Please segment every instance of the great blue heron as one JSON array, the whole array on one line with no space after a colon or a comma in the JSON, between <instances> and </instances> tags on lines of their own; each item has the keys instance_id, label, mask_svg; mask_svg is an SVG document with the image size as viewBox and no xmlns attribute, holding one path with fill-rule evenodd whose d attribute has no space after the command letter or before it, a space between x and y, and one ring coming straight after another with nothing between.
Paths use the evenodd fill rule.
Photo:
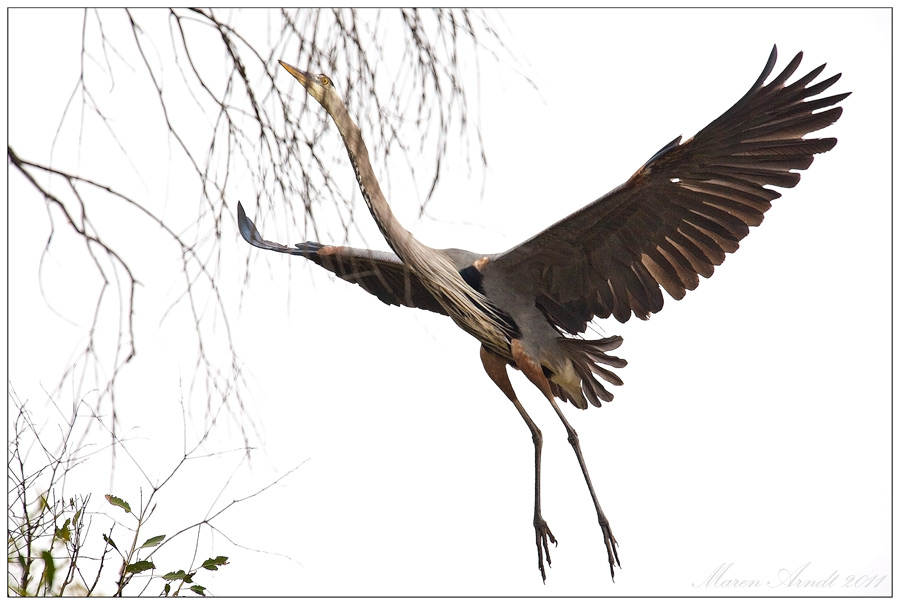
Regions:
<instances>
[{"instance_id":1,"label":"great blue heron","mask_svg":"<svg viewBox=\"0 0 900 605\"><path fill-rule=\"evenodd\" d=\"M781 194L764 186L794 187L816 154L832 149L836 138L804 139L805 135L831 125L843 112L835 105L851 93L815 98L841 78L839 74L813 84L824 64L790 84L786 83L802 61L799 52L781 74L766 84L778 57L774 46L763 72L744 97L694 137L682 143L680 136L658 151L621 186L503 254L482 254L456 249L435 250L419 242L395 218L376 180L361 133L327 75L313 75L280 62L329 113L341 133L363 197L393 253L307 242L291 247L264 240L238 204L240 234L253 246L304 257L378 297L384 303L418 308L446 315L481 342L481 360L488 375L514 405L532 433L535 456L534 526L540 573L545 581L544 556L550 564L549 543L557 543L542 515L540 506L541 432L520 403L510 383L505 366L517 367L546 397L564 425L590 493L603 534L611 575L619 562L616 541L593 488L576 433L559 408L556 397L582 409L614 398L598 379L621 386L621 378L604 366L623 367L627 361L607 354L623 342L620 336L591 340L572 338L584 332L594 317L613 317L625 323L633 314L643 320L664 307L660 285L677 301L699 284L699 276L708 277L739 244Z\"/></svg>"}]
</instances>

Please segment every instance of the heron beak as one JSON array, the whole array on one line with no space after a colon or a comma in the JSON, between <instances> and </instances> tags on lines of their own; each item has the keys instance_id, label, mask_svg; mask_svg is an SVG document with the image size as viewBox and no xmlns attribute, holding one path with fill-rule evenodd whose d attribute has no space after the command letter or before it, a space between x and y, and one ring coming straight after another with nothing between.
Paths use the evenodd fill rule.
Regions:
<instances>
[{"instance_id":1,"label":"heron beak","mask_svg":"<svg viewBox=\"0 0 900 605\"><path fill-rule=\"evenodd\" d=\"M284 68L301 83L304 87L308 89L313 80L312 76L308 73L291 66L282 61L279 60L280 65Z\"/></svg>"}]
</instances>

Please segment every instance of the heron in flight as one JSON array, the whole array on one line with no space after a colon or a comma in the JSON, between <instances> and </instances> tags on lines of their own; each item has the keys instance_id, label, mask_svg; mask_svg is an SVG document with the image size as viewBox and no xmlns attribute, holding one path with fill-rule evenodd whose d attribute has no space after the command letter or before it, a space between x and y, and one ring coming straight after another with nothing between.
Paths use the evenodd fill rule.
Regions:
<instances>
[{"instance_id":1,"label":"heron in flight","mask_svg":"<svg viewBox=\"0 0 900 605\"><path fill-rule=\"evenodd\" d=\"M764 69L749 91L721 116L684 143L679 136L659 150L622 185L505 253L485 254L456 249L434 249L420 242L396 220L375 176L362 135L328 76L308 73L279 62L331 116L342 137L363 198L393 253L308 242L288 246L264 240L239 203L238 219L241 235L255 247L304 257L379 298L383 303L422 309L446 315L481 343L480 357L487 374L516 408L531 432L534 448L534 528L540 574L546 580L544 558L550 564L549 542L557 543L541 512L541 432L521 404L508 379L507 365L519 370L544 394L563 424L589 490L603 535L611 576L619 562L616 540L595 493L576 433L560 409L557 399L583 410L614 399L604 383L619 386L623 382L610 368L622 368L627 362L608 353L623 344L620 336L590 340L579 337L595 317L627 321L633 315L644 320L663 308L662 288L676 301L699 285L699 275L708 278L763 216L780 193L766 186L793 188L816 155L834 148L836 138L803 138L836 122L843 110L835 105L851 93L819 96L840 78L840 74L814 83L825 65L788 84L803 58L799 52L781 73L766 84L778 57L774 46Z\"/></svg>"}]
</instances>

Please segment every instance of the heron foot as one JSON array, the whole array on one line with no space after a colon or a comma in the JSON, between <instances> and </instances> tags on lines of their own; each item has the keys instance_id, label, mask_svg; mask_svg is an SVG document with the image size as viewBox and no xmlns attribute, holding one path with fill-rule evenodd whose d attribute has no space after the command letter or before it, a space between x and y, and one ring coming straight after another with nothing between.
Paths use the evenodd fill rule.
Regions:
<instances>
[{"instance_id":1,"label":"heron foot","mask_svg":"<svg viewBox=\"0 0 900 605\"><path fill-rule=\"evenodd\" d=\"M536 543L538 554L538 562L543 581L546 582L546 575L544 565L544 558L545 556L549 567L551 561L548 540L556 546L557 542L547 524L539 514L534 517L534 525L536 536Z\"/></svg>"},{"instance_id":2,"label":"heron foot","mask_svg":"<svg viewBox=\"0 0 900 605\"><path fill-rule=\"evenodd\" d=\"M607 551L611 577L614 582L614 565L618 565L621 570L621 566L617 551L617 542L612 533L610 525L607 519L604 517L600 522L605 544Z\"/></svg>"}]
</instances>

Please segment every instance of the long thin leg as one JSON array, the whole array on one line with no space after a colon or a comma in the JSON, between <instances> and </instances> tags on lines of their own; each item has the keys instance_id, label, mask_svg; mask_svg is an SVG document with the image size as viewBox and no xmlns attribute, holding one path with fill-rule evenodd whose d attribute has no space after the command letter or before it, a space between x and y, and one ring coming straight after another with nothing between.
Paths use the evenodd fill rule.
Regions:
<instances>
[{"instance_id":1,"label":"long thin leg","mask_svg":"<svg viewBox=\"0 0 900 605\"><path fill-rule=\"evenodd\" d=\"M558 543L541 515L540 498L540 480L542 437L540 430L527 413L518 400L510 383L506 369L506 360L482 346L481 351L481 357L485 370L489 376L506 396L511 400L527 425L531 432L535 450L535 481L534 524L539 568L544 582L547 580L543 560L546 555L547 565L551 564L548 540L554 544Z\"/></svg>"},{"instance_id":2,"label":"long thin leg","mask_svg":"<svg viewBox=\"0 0 900 605\"><path fill-rule=\"evenodd\" d=\"M612 533L609 522L598 502L581 450L577 433L565 418L557 404L548 381L539 362L525 352L519 340L514 339L511 344L512 355L517 366L542 393L547 397L566 429L569 443L572 445L594 504L603 534L612 578L614 579L614 565L621 567L617 552L617 543Z\"/></svg>"},{"instance_id":3,"label":"long thin leg","mask_svg":"<svg viewBox=\"0 0 900 605\"><path fill-rule=\"evenodd\" d=\"M550 397L550 402L564 425L568 434L568 440L574 450L594 504L600 526L602 530L607 551L611 576L614 581L614 565L621 567L616 549L617 543L612 533L608 519L603 512L596 495L580 448L579 439L575 430L567 421L554 399Z\"/></svg>"}]
</instances>

